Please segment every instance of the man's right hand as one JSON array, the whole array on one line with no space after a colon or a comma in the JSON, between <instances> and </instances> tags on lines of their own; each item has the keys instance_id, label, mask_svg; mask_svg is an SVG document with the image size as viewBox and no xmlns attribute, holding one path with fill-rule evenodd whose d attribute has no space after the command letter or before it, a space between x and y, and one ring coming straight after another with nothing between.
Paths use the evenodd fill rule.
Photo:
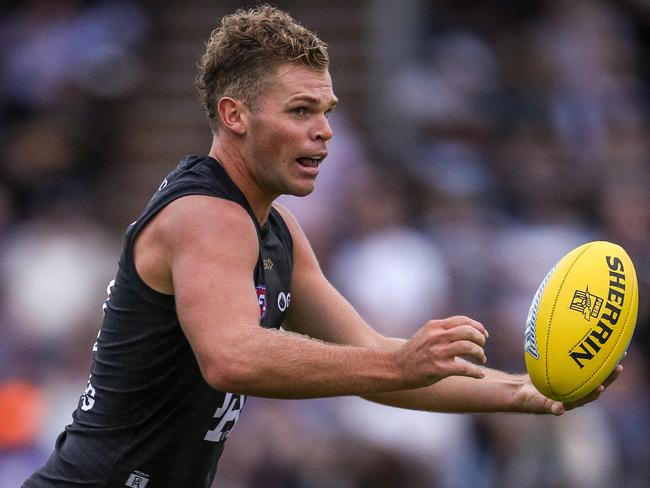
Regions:
<instances>
[{"instance_id":1,"label":"man's right hand","mask_svg":"<svg viewBox=\"0 0 650 488\"><path fill-rule=\"evenodd\" d=\"M412 388L427 386L450 376L464 376L481 379L484 375L484 371L478 366L468 361L456 360L461 357L473 359L482 365L486 363L484 348L489 333L481 323L464 316L456 316L445 319L429 321L398 349L394 351L395 356L398 366L406 381L405 387Z\"/></svg>"}]
</instances>

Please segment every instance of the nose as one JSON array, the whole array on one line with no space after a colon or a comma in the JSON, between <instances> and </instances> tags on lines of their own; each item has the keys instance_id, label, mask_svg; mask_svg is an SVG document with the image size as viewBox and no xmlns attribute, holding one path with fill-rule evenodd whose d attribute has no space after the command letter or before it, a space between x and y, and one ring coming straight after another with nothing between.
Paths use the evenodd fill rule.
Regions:
<instances>
[{"instance_id":1,"label":"nose","mask_svg":"<svg viewBox=\"0 0 650 488\"><path fill-rule=\"evenodd\" d=\"M313 140L320 140L327 141L332 138L333 132L328 119L323 113L317 117L317 121L314 126L312 136Z\"/></svg>"}]
</instances>

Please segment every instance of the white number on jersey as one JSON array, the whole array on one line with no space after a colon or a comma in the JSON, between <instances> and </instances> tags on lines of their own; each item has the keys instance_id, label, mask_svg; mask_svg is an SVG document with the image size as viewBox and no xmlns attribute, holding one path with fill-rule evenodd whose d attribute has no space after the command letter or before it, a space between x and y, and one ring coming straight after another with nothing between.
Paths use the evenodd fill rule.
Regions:
<instances>
[{"instance_id":1,"label":"white number on jersey","mask_svg":"<svg viewBox=\"0 0 650 488\"><path fill-rule=\"evenodd\" d=\"M213 416L215 418L220 419L218 424L213 430L209 430L205 435L204 440L214 442L218 442L228 438L228 437L239 417L242 408L246 400L246 396L242 395L234 395L231 393L226 393L223 403L219 408L217 408ZM233 422L227 430L226 425L231 421Z\"/></svg>"},{"instance_id":2,"label":"white number on jersey","mask_svg":"<svg viewBox=\"0 0 650 488\"><path fill-rule=\"evenodd\" d=\"M88 411L93 408L95 401L95 396L96 392L94 388L89 379L85 390L81 398L81 403L80 408L84 411Z\"/></svg>"},{"instance_id":3,"label":"white number on jersey","mask_svg":"<svg viewBox=\"0 0 650 488\"><path fill-rule=\"evenodd\" d=\"M107 298L104 303L102 307L102 312L105 313L106 309L107 309L109 300L110 300L111 296L112 289L115 283L115 280L111 280L108 285L106 290L107 296ZM101 333L101 328L98 332L96 340L94 343L92 350L93 352L97 351L98 340Z\"/></svg>"}]
</instances>

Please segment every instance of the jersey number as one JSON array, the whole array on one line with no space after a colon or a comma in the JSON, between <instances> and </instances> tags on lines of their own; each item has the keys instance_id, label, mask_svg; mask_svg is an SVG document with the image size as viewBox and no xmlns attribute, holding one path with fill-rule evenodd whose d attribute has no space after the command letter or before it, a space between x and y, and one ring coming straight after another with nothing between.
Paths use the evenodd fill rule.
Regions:
<instances>
[{"instance_id":1,"label":"jersey number","mask_svg":"<svg viewBox=\"0 0 650 488\"><path fill-rule=\"evenodd\" d=\"M234 395L231 393L226 393L223 403L215 412L213 417L219 419L218 425L212 430L208 430L203 440L214 442L219 442L228 438L238 419L242 408L246 400L246 396L242 395Z\"/></svg>"},{"instance_id":2,"label":"jersey number","mask_svg":"<svg viewBox=\"0 0 650 488\"><path fill-rule=\"evenodd\" d=\"M92 375L90 375L86 388L81 397L80 409L84 411L88 411L92 409L95 403L95 389L91 382L92 378ZM102 307L103 314L105 313L109 299L110 301L112 288L115 284L115 280L111 280L106 289L108 297ZM93 345L92 350L95 353L98 349L98 342L101 332L101 328L98 332L97 337Z\"/></svg>"}]
</instances>

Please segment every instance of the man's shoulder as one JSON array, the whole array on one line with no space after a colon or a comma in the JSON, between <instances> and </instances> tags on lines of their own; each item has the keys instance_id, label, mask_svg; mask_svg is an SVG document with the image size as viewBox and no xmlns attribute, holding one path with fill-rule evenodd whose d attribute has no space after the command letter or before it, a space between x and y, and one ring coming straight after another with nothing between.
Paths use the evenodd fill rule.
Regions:
<instances>
[{"instance_id":1,"label":"man's shoulder","mask_svg":"<svg viewBox=\"0 0 650 488\"><path fill-rule=\"evenodd\" d=\"M172 201L161 211L158 217L159 222L163 229L167 227L169 231L175 233L181 230L193 235L197 230L202 234L209 234L219 230L229 230L233 232L241 228L256 230L252 220L245 208L234 201L209 195L197 194L188 194Z\"/></svg>"}]
</instances>

